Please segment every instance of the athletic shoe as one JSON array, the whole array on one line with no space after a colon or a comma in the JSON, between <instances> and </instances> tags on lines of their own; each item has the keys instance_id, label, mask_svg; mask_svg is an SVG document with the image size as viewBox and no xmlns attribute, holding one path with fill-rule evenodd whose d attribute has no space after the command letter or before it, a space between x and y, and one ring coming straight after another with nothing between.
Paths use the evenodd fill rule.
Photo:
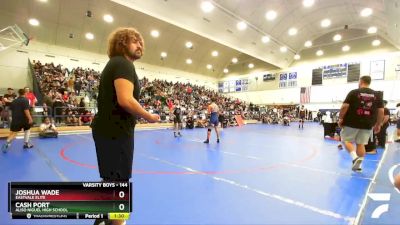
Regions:
<instances>
[{"instance_id":1,"label":"athletic shoe","mask_svg":"<svg viewBox=\"0 0 400 225\"><path fill-rule=\"evenodd\" d=\"M3 153L7 153L8 147L9 149L10 144L4 143L6 144L3 144L2 148L1 148Z\"/></svg>"},{"instance_id":2,"label":"athletic shoe","mask_svg":"<svg viewBox=\"0 0 400 225\"><path fill-rule=\"evenodd\" d=\"M29 143L25 143L23 147L25 149L32 148L35 146L33 144Z\"/></svg>"},{"instance_id":3,"label":"athletic shoe","mask_svg":"<svg viewBox=\"0 0 400 225\"><path fill-rule=\"evenodd\" d=\"M174 136L176 139L177 136L174 132Z\"/></svg>"},{"instance_id":4,"label":"athletic shoe","mask_svg":"<svg viewBox=\"0 0 400 225\"><path fill-rule=\"evenodd\" d=\"M202 142L208 144L209 142L208 138L207 140L203 141L205 142Z\"/></svg>"},{"instance_id":5,"label":"athletic shoe","mask_svg":"<svg viewBox=\"0 0 400 225\"><path fill-rule=\"evenodd\" d=\"M352 163L352 170L357 172L361 172L362 171L361 166L361 165L363 161L364 160L359 157L358 157L352 161L353 165Z\"/></svg>"},{"instance_id":6,"label":"athletic shoe","mask_svg":"<svg viewBox=\"0 0 400 225\"><path fill-rule=\"evenodd\" d=\"M217 139L217 143L220 143L220 139Z\"/></svg>"},{"instance_id":7,"label":"athletic shoe","mask_svg":"<svg viewBox=\"0 0 400 225\"><path fill-rule=\"evenodd\" d=\"M178 136L182 137L182 135L179 131L178 134Z\"/></svg>"}]
</instances>

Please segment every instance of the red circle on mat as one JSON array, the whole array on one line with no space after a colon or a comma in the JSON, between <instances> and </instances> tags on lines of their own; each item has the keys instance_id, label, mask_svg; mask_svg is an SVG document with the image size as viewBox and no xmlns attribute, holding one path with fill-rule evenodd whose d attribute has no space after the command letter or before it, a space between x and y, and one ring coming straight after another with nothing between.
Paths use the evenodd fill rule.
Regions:
<instances>
[{"instance_id":1,"label":"red circle on mat","mask_svg":"<svg viewBox=\"0 0 400 225\"><path fill-rule=\"evenodd\" d=\"M160 171L138 170L133 170L132 173L135 174L147 174L170 175L192 175L196 174L200 175L205 174L209 175L220 174L228 174L251 173L256 173L263 172L279 168L289 167L289 165L281 163L277 163L269 166L248 168L237 170L233 170L211 171ZM71 149L72 147L77 145L82 142L74 142L76 143L69 144L62 147L59 153L62 159L77 166L83 167L91 169L97 169L97 166L79 162L79 161L70 158L66 155L66 151ZM301 159L295 161L287 162L290 163L299 164L310 160L315 157L319 153L318 149L311 145L312 150L311 154Z\"/></svg>"}]
</instances>

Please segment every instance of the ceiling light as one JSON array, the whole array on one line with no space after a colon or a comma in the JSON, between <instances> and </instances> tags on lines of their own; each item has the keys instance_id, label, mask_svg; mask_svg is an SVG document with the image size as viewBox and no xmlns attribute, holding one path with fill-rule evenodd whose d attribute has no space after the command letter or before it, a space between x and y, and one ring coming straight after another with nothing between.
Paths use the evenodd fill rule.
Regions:
<instances>
[{"instance_id":1,"label":"ceiling light","mask_svg":"<svg viewBox=\"0 0 400 225\"><path fill-rule=\"evenodd\" d=\"M212 65L211 64L207 64L206 68L207 66L207 69L212 69Z\"/></svg>"},{"instance_id":2,"label":"ceiling light","mask_svg":"<svg viewBox=\"0 0 400 225\"><path fill-rule=\"evenodd\" d=\"M192 60L190 59L186 59L186 64L192 64Z\"/></svg>"},{"instance_id":3,"label":"ceiling light","mask_svg":"<svg viewBox=\"0 0 400 225\"><path fill-rule=\"evenodd\" d=\"M267 36L263 36L261 40L262 40L263 43L268 43L270 40L271 39Z\"/></svg>"},{"instance_id":4,"label":"ceiling light","mask_svg":"<svg viewBox=\"0 0 400 225\"><path fill-rule=\"evenodd\" d=\"M265 15L266 19L270 21L274 20L277 16L277 12L273 10L269 10Z\"/></svg>"},{"instance_id":5,"label":"ceiling light","mask_svg":"<svg viewBox=\"0 0 400 225\"><path fill-rule=\"evenodd\" d=\"M345 52L349 51L350 50L350 46L346 45L342 47L342 51Z\"/></svg>"},{"instance_id":6,"label":"ceiling light","mask_svg":"<svg viewBox=\"0 0 400 225\"><path fill-rule=\"evenodd\" d=\"M224 73L228 73L229 71L226 67L223 71Z\"/></svg>"},{"instance_id":7,"label":"ceiling light","mask_svg":"<svg viewBox=\"0 0 400 225\"><path fill-rule=\"evenodd\" d=\"M207 13L211 12L214 8L214 5L209 1L203 1L201 4L201 8L203 11L203 12Z\"/></svg>"},{"instance_id":8,"label":"ceiling light","mask_svg":"<svg viewBox=\"0 0 400 225\"><path fill-rule=\"evenodd\" d=\"M167 53L165 52L161 52L161 56L162 58L166 58L167 57Z\"/></svg>"},{"instance_id":9,"label":"ceiling light","mask_svg":"<svg viewBox=\"0 0 400 225\"><path fill-rule=\"evenodd\" d=\"M29 24L33 26L38 26L40 24L38 20L34 18L30 18L32 19L29 19Z\"/></svg>"},{"instance_id":10,"label":"ceiling light","mask_svg":"<svg viewBox=\"0 0 400 225\"><path fill-rule=\"evenodd\" d=\"M295 54L294 57L295 60L299 60L301 58L299 54Z\"/></svg>"},{"instance_id":11,"label":"ceiling light","mask_svg":"<svg viewBox=\"0 0 400 225\"><path fill-rule=\"evenodd\" d=\"M186 48L192 48L193 46L192 42L188 41L190 42L186 42L185 44Z\"/></svg>"},{"instance_id":12,"label":"ceiling light","mask_svg":"<svg viewBox=\"0 0 400 225\"><path fill-rule=\"evenodd\" d=\"M217 52L219 51L214 51L210 54L214 57L217 57L219 53Z\"/></svg>"},{"instance_id":13,"label":"ceiling light","mask_svg":"<svg viewBox=\"0 0 400 225\"><path fill-rule=\"evenodd\" d=\"M312 41L309 40L305 42L304 45L306 47L311 47L312 45Z\"/></svg>"},{"instance_id":14,"label":"ceiling light","mask_svg":"<svg viewBox=\"0 0 400 225\"><path fill-rule=\"evenodd\" d=\"M337 35L334 35L333 40L336 41L340 41L342 38L343 37L339 34L335 34Z\"/></svg>"},{"instance_id":15,"label":"ceiling light","mask_svg":"<svg viewBox=\"0 0 400 225\"><path fill-rule=\"evenodd\" d=\"M231 62L235 64L239 61L238 60L237 58L232 58Z\"/></svg>"},{"instance_id":16,"label":"ceiling light","mask_svg":"<svg viewBox=\"0 0 400 225\"><path fill-rule=\"evenodd\" d=\"M152 30L151 32L151 36L156 38L159 37L160 34L158 30Z\"/></svg>"},{"instance_id":17,"label":"ceiling light","mask_svg":"<svg viewBox=\"0 0 400 225\"><path fill-rule=\"evenodd\" d=\"M381 43L382 42L378 39L376 39L372 41L372 45L375 46L379 46Z\"/></svg>"},{"instance_id":18,"label":"ceiling light","mask_svg":"<svg viewBox=\"0 0 400 225\"><path fill-rule=\"evenodd\" d=\"M316 1L312 0L303 0L303 6L306 7L311 7L314 3Z\"/></svg>"},{"instance_id":19,"label":"ceiling light","mask_svg":"<svg viewBox=\"0 0 400 225\"><path fill-rule=\"evenodd\" d=\"M94 35L91 33L86 33L85 35L86 39L91 40L95 39L94 38Z\"/></svg>"},{"instance_id":20,"label":"ceiling light","mask_svg":"<svg viewBox=\"0 0 400 225\"><path fill-rule=\"evenodd\" d=\"M321 56L325 53L321 50L318 50L316 53L317 56Z\"/></svg>"},{"instance_id":21,"label":"ceiling light","mask_svg":"<svg viewBox=\"0 0 400 225\"><path fill-rule=\"evenodd\" d=\"M43 2L44 3L48 2L48 0L39 0L39 2Z\"/></svg>"},{"instance_id":22,"label":"ceiling light","mask_svg":"<svg viewBox=\"0 0 400 225\"><path fill-rule=\"evenodd\" d=\"M369 34L373 34L377 32L377 27L373 26L369 27L367 31Z\"/></svg>"},{"instance_id":23,"label":"ceiling light","mask_svg":"<svg viewBox=\"0 0 400 225\"><path fill-rule=\"evenodd\" d=\"M288 31L288 34L291 36L293 36L297 34L298 30L297 29L293 27L294 28L290 28Z\"/></svg>"},{"instance_id":24,"label":"ceiling light","mask_svg":"<svg viewBox=\"0 0 400 225\"><path fill-rule=\"evenodd\" d=\"M329 19L325 19L321 21L321 27L325 27L323 28L328 27L331 25L331 20Z\"/></svg>"},{"instance_id":25,"label":"ceiling light","mask_svg":"<svg viewBox=\"0 0 400 225\"><path fill-rule=\"evenodd\" d=\"M279 48L281 49L280 50L282 53L287 52L287 47L283 46Z\"/></svg>"},{"instance_id":26,"label":"ceiling light","mask_svg":"<svg viewBox=\"0 0 400 225\"><path fill-rule=\"evenodd\" d=\"M240 30L245 30L247 28L247 24L243 21L239 22L237 24L237 29Z\"/></svg>"},{"instance_id":27,"label":"ceiling light","mask_svg":"<svg viewBox=\"0 0 400 225\"><path fill-rule=\"evenodd\" d=\"M111 15L107 14L103 16L103 20L107 22L108 23L112 23L113 21L113 17Z\"/></svg>"},{"instance_id":28,"label":"ceiling light","mask_svg":"<svg viewBox=\"0 0 400 225\"><path fill-rule=\"evenodd\" d=\"M368 17L368 16L372 15L373 11L371 8L365 8L360 12L360 16L364 17Z\"/></svg>"},{"instance_id":29,"label":"ceiling light","mask_svg":"<svg viewBox=\"0 0 400 225\"><path fill-rule=\"evenodd\" d=\"M253 63L249 63L251 64L248 64L248 66L250 69L254 68L254 64Z\"/></svg>"}]
</instances>

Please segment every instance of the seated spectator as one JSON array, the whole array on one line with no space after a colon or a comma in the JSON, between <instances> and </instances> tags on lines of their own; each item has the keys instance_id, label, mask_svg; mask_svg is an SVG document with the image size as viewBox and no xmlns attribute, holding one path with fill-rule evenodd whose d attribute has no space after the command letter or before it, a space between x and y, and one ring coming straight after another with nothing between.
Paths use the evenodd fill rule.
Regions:
<instances>
[{"instance_id":1,"label":"seated spectator","mask_svg":"<svg viewBox=\"0 0 400 225\"><path fill-rule=\"evenodd\" d=\"M286 126L290 126L290 117L289 119L288 115L285 115L283 118L283 125Z\"/></svg>"},{"instance_id":2,"label":"seated spectator","mask_svg":"<svg viewBox=\"0 0 400 225\"><path fill-rule=\"evenodd\" d=\"M186 128L191 129L195 128L194 127L194 121L192 117L190 116L191 117L187 117L186 124Z\"/></svg>"},{"instance_id":3,"label":"seated spectator","mask_svg":"<svg viewBox=\"0 0 400 225\"><path fill-rule=\"evenodd\" d=\"M93 118L91 117L93 117L91 113L87 110L86 109L84 114L80 116L80 120L81 124L79 125L90 125L92 121Z\"/></svg>"},{"instance_id":4,"label":"seated spectator","mask_svg":"<svg viewBox=\"0 0 400 225\"><path fill-rule=\"evenodd\" d=\"M76 126L80 124L79 117L78 119L77 113L71 110L69 110L67 114L66 120L66 124L70 126Z\"/></svg>"},{"instance_id":5,"label":"seated spectator","mask_svg":"<svg viewBox=\"0 0 400 225\"><path fill-rule=\"evenodd\" d=\"M40 126L40 130L39 137L44 138L56 138L58 137L58 133L55 125L50 121L49 117L45 117L42 124Z\"/></svg>"},{"instance_id":6,"label":"seated spectator","mask_svg":"<svg viewBox=\"0 0 400 225\"><path fill-rule=\"evenodd\" d=\"M196 127L199 128L205 128L207 126L207 122L206 119L199 119L198 118Z\"/></svg>"}]
</instances>

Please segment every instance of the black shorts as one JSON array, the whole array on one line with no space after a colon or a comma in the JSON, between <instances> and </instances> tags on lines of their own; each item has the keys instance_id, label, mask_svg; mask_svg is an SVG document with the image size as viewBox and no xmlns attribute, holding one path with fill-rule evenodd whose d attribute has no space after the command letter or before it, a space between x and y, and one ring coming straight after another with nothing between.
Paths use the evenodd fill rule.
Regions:
<instances>
[{"instance_id":1,"label":"black shorts","mask_svg":"<svg viewBox=\"0 0 400 225\"><path fill-rule=\"evenodd\" d=\"M24 131L28 130L32 127L31 126L30 124L26 122L27 123L22 123L14 122L14 120L12 120L10 127L10 131L14 132L18 132L22 130L23 128L24 130Z\"/></svg>"},{"instance_id":2,"label":"black shorts","mask_svg":"<svg viewBox=\"0 0 400 225\"><path fill-rule=\"evenodd\" d=\"M300 116L300 120L304 120L305 118L305 116Z\"/></svg>"},{"instance_id":3,"label":"black shorts","mask_svg":"<svg viewBox=\"0 0 400 225\"><path fill-rule=\"evenodd\" d=\"M182 122L181 118L179 118L175 117L174 119L174 123L182 123Z\"/></svg>"},{"instance_id":4,"label":"black shorts","mask_svg":"<svg viewBox=\"0 0 400 225\"><path fill-rule=\"evenodd\" d=\"M396 125L397 129L400 129L400 117L397 121L397 127Z\"/></svg>"},{"instance_id":5,"label":"black shorts","mask_svg":"<svg viewBox=\"0 0 400 225\"><path fill-rule=\"evenodd\" d=\"M92 133L95 144L97 157L98 165L100 176L104 180L127 180L131 179L134 148L133 136L125 136L114 138L105 136L99 133L92 129Z\"/></svg>"}]
</instances>

